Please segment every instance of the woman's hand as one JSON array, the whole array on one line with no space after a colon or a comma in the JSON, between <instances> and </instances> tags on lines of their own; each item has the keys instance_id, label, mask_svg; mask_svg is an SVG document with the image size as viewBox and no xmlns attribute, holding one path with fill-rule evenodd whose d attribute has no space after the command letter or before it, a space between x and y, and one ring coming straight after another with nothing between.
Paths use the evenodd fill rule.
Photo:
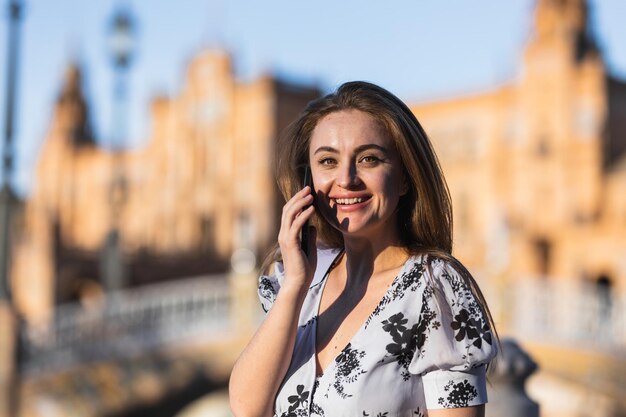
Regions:
<instances>
[{"instance_id":1,"label":"woman's hand","mask_svg":"<svg viewBox=\"0 0 626 417\"><path fill-rule=\"evenodd\" d=\"M310 187L306 186L292 197L283 208L280 229L278 239L284 266L285 276L281 291L292 291L304 295L308 289L313 278L317 260L316 239L316 231L312 227L309 236L309 257L301 250L300 239L300 233L302 228L314 213L315 209L312 203L314 198Z\"/></svg>"}]
</instances>

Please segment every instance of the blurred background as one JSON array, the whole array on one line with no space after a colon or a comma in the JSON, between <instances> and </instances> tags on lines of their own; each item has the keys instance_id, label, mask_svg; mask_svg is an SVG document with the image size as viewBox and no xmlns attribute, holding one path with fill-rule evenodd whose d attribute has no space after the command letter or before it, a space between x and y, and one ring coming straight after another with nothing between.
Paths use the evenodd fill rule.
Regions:
<instances>
[{"instance_id":1,"label":"blurred background","mask_svg":"<svg viewBox=\"0 0 626 417\"><path fill-rule=\"evenodd\" d=\"M626 416L626 42L626 2L619 0L548 0L401 2L394 4L320 0L314 3L189 0L174 2L141 0L77 1L1 0L0 57L3 168L0 201L0 416L229 416L226 388L230 367L263 316L256 294L257 267L276 237L282 201L271 173L277 135L311 100L349 80L362 79L382 85L407 102L433 141L451 190L455 213L455 255L472 271L483 289L502 337L513 338L526 353L503 360L503 370L492 378L494 410L503 400L498 385L512 384L526 403L537 402L542 416ZM537 415L531 406L524 415Z\"/></svg>"}]
</instances>

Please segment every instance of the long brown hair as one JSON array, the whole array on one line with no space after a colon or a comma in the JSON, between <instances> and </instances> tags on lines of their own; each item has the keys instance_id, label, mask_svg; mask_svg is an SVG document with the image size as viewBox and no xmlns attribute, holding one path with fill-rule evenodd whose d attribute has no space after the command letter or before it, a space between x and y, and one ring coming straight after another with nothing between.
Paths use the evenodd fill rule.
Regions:
<instances>
[{"instance_id":1,"label":"long brown hair","mask_svg":"<svg viewBox=\"0 0 626 417\"><path fill-rule=\"evenodd\" d=\"M282 134L278 141L275 172L279 188L286 202L301 189L303 178L303 166L309 164L309 148L312 134L319 121L331 113L347 110L357 110L368 114L379 124L394 142L401 159L409 191L401 197L398 206L397 220L401 243L411 255L425 254L449 260L474 293L486 314L493 330L493 322L481 291L470 273L452 254L453 221L451 199L440 164L429 139L418 120L404 102L382 87L363 81L343 83L335 92L310 102L298 118ZM322 245L334 248L343 248L342 234L316 213L311 221L318 233L318 239ZM261 270L266 271L273 262L281 258L276 245L266 258Z\"/></svg>"}]
</instances>

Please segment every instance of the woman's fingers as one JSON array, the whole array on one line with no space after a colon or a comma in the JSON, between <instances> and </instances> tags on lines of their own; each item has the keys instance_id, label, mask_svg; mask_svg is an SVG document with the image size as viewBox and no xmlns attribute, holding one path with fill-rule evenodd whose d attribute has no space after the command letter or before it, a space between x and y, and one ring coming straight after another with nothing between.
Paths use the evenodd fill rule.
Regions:
<instances>
[{"instance_id":1,"label":"woman's fingers","mask_svg":"<svg viewBox=\"0 0 626 417\"><path fill-rule=\"evenodd\" d=\"M310 187L306 187L294 195L284 206L281 221L281 228L279 234L279 242L287 243L299 235L300 230L305 221L311 216L314 209L312 205L313 197L310 191Z\"/></svg>"},{"instance_id":2,"label":"woman's fingers","mask_svg":"<svg viewBox=\"0 0 626 417\"><path fill-rule=\"evenodd\" d=\"M313 198L311 192L310 187L307 186L294 195L285 205L283 208L283 219L291 219L292 221L296 214L305 206L311 203Z\"/></svg>"},{"instance_id":3,"label":"woman's fingers","mask_svg":"<svg viewBox=\"0 0 626 417\"><path fill-rule=\"evenodd\" d=\"M300 241L299 237L302 229L313 214L315 210L314 206L310 205L303 210L297 213L291 224L281 231L283 243L290 245L299 246Z\"/></svg>"},{"instance_id":4,"label":"woman's fingers","mask_svg":"<svg viewBox=\"0 0 626 417\"><path fill-rule=\"evenodd\" d=\"M304 224L311 216L315 209L313 205L309 205L296 214L292 222L291 232L296 231L294 232L299 232L301 228Z\"/></svg>"},{"instance_id":5,"label":"woman's fingers","mask_svg":"<svg viewBox=\"0 0 626 417\"><path fill-rule=\"evenodd\" d=\"M316 244L317 240L317 231L315 227L311 226L310 227L309 242L308 247L309 249L308 260L314 271L316 269L317 259L317 248Z\"/></svg>"}]
</instances>

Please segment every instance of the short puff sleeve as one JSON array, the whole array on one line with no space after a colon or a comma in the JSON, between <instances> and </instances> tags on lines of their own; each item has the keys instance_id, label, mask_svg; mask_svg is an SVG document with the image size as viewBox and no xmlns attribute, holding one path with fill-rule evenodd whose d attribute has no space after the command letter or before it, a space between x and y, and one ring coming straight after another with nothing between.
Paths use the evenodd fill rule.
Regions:
<instances>
[{"instance_id":1,"label":"short puff sleeve","mask_svg":"<svg viewBox=\"0 0 626 417\"><path fill-rule=\"evenodd\" d=\"M433 259L426 271L425 287L422 298L417 345L417 350L409 366L409 372L422 376L427 409L455 408L479 405L487 402L486 383L486 366L495 356L497 352L496 342L483 311L473 292L457 270L447 261L440 259Z\"/></svg>"}]
</instances>

